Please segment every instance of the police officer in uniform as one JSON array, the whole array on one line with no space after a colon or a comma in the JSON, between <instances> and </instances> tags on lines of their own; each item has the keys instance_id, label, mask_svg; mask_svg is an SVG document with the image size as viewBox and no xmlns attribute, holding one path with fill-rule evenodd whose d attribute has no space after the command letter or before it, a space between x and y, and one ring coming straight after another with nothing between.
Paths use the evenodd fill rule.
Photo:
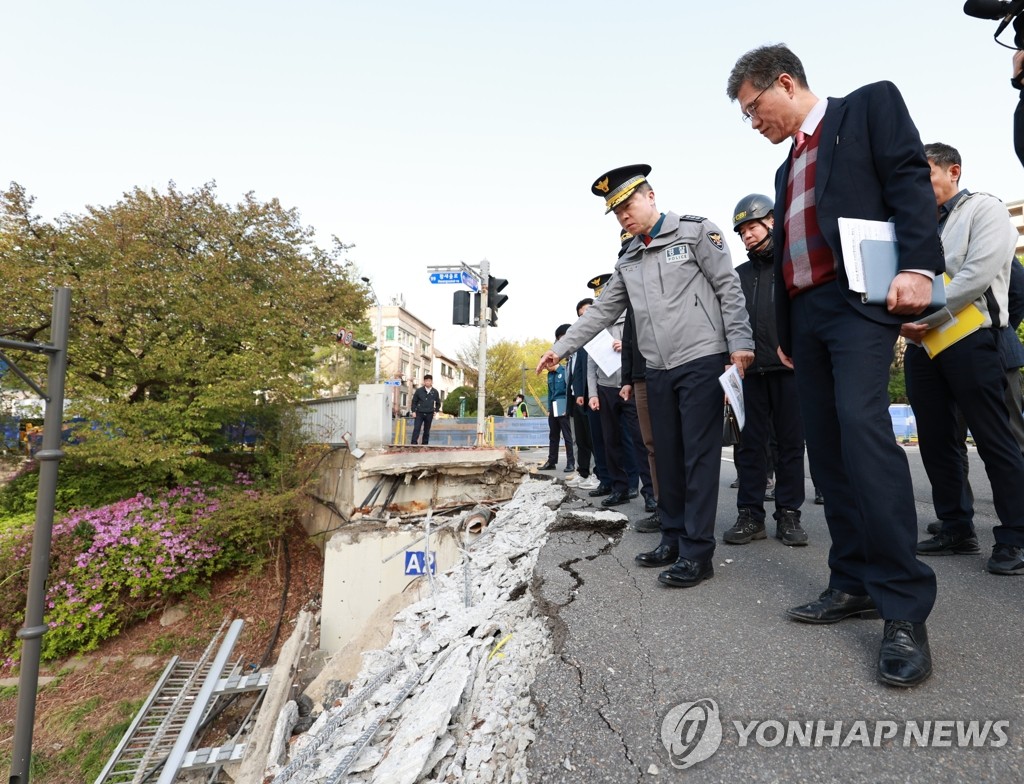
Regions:
<instances>
[{"instance_id":1,"label":"police officer in uniform","mask_svg":"<svg viewBox=\"0 0 1024 784\"><path fill-rule=\"evenodd\" d=\"M659 582L674 587L692 587L713 576L714 531L720 470L722 391L717 379L730 362L742 370L754 359L752 337L741 289L720 229L702 217L659 212L647 178L652 167L640 164L611 170L594 181L591 191L605 200L606 212L614 211L621 227L635 236L621 256L601 297L540 360L537 371L549 369L617 319L631 301L634 308L638 346L647 363L648 399L652 420L658 422L655 438L660 495L658 502L662 529L659 547L636 556L637 564L650 567L672 566L659 574Z\"/></svg>"}]
</instances>

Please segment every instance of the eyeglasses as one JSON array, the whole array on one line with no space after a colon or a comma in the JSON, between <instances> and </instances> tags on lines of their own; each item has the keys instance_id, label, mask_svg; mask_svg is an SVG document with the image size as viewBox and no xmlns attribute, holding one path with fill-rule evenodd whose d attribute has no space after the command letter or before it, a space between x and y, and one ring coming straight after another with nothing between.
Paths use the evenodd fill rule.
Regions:
<instances>
[{"instance_id":1,"label":"eyeglasses","mask_svg":"<svg viewBox=\"0 0 1024 784\"><path fill-rule=\"evenodd\" d=\"M742 114L742 118L744 122L749 122L756 116L757 110L757 105L760 99L768 89L772 88L780 76L776 76L769 85L765 88L756 96L754 100L749 103L746 109Z\"/></svg>"}]
</instances>

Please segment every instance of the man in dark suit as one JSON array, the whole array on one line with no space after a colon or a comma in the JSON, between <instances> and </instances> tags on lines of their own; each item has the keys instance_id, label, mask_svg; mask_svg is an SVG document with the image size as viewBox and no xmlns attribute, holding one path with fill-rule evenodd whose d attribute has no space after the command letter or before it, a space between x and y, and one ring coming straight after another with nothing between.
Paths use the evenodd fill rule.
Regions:
<instances>
[{"instance_id":1,"label":"man in dark suit","mask_svg":"<svg viewBox=\"0 0 1024 784\"><path fill-rule=\"evenodd\" d=\"M781 358L795 368L812 472L825 497L825 514L832 539L829 586L817 600L787 611L793 620L810 623L831 623L877 610L886 621L877 664L877 678L887 685L912 686L926 679L933 671L925 623L937 593L934 573L916 557L916 510L907 458L893 437L888 410L888 377L900 324L923 312L930 302L934 276L944 269L928 165L920 138L897 87L887 82L868 85L843 98L821 100L810 91L802 63L785 45L771 45L752 50L738 60L728 80L727 94L740 105L743 118L772 143L794 142L776 177L775 226L776 297ZM900 249L899 266L883 307L864 304L859 293L850 290L838 225L839 217L893 221Z\"/></svg>"}]
</instances>

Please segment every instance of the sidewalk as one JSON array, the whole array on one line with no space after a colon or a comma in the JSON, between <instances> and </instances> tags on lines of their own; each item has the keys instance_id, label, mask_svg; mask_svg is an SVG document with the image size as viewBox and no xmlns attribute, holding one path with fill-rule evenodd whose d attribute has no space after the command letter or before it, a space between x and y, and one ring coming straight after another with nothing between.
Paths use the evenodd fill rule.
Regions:
<instances>
[{"instance_id":1,"label":"sidewalk","mask_svg":"<svg viewBox=\"0 0 1024 784\"><path fill-rule=\"evenodd\" d=\"M532 590L548 606L555 635L555 657L539 673L532 690L541 724L528 758L532 782L720 781L789 782L1018 782L1024 765L1024 681L1021 676L1024 579L991 575L984 570L995 520L984 470L972 449L971 478L977 500L977 526L983 554L929 559L939 579L939 596L928 626L935 670L930 680L911 690L891 689L874 681L882 621L851 619L835 625L809 626L787 621L783 610L816 597L826 585L829 540L821 506L805 503L802 521L810 536L809 547L787 548L772 537L743 546L718 545L714 578L692 589L669 589L657 583L657 570L636 567L633 555L656 546L659 536L627 530L618 538L587 531L553 532L538 557ZM676 764L692 763L692 770L674 768L662 739L662 722L673 707L708 699L687 712L693 749L675 737ZM725 451L720 484L717 536L735 521L735 491L728 488L735 474ZM915 447L909 447L921 531L934 518L928 485ZM634 520L645 515L641 500L615 508ZM597 503L601 499L577 498L571 491L565 505ZM683 710L674 711L666 728L670 740ZM560 482L565 475L559 468L546 473ZM716 747L714 729L721 722L721 743Z\"/></svg>"}]
</instances>

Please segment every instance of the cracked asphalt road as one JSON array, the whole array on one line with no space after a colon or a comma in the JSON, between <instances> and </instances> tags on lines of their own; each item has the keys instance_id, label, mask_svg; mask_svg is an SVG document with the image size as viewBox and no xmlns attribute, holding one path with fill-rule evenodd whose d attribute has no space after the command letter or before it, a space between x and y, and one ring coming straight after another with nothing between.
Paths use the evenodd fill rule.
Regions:
<instances>
[{"instance_id":1,"label":"cracked asphalt road","mask_svg":"<svg viewBox=\"0 0 1024 784\"><path fill-rule=\"evenodd\" d=\"M984 571L996 520L982 464L973 448L971 478L976 498L976 523L983 554L929 559L939 578L939 598L928 625L935 670L931 680L909 691L878 685L874 673L883 622L853 619L835 625L811 626L786 621L784 609L815 597L826 586L828 537L821 506L805 503L803 523L810 536L809 547L788 548L772 537L743 546L717 545L714 578L692 589L671 589L657 583L658 570L635 566L633 555L657 545L658 534L576 530L554 531L539 556L532 588L555 631L555 658L539 672L532 691L541 715L538 736L529 753L531 781L542 782L843 782L1020 782L1024 776L1024 690L1021 615L1024 608L1024 578L998 577ZM673 767L661 738L661 722L672 707L703 698L716 701L723 729L720 748L685 771ZM904 745L907 722L1003 721L1007 740L1002 746L959 747L955 729L949 747ZM751 721L842 723L836 746L827 734L819 747L779 742L768 724L744 738L734 721L747 731ZM727 487L736 474L724 453L716 531L719 535L735 521L735 491ZM921 532L933 518L929 487L915 447L907 449L913 472ZM899 727L895 738L872 746L850 733L856 721L866 721L869 735L884 721ZM644 515L640 501L616 508L634 520ZM569 492L562 509L590 505Z\"/></svg>"}]
</instances>

